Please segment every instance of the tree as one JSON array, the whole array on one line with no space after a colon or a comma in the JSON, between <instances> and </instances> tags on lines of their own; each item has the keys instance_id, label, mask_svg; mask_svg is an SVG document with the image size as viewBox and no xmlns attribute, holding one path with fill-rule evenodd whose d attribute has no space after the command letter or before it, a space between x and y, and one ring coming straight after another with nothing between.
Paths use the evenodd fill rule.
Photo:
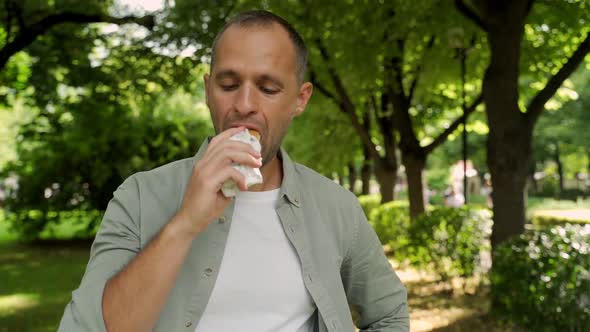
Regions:
<instances>
[{"instance_id":1,"label":"tree","mask_svg":"<svg viewBox=\"0 0 590 332\"><path fill-rule=\"evenodd\" d=\"M590 50L590 36L587 31L588 11L584 2L569 3L563 2L540 2L536 4L534 0L505 0L471 1L455 0L456 8L486 33L491 55L482 85L483 97L490 130L487 145L487 162L491 173L493 186L494 220L492 239L492 245L495 249L499 244L524 231L525 213L525 187L532 156L532 136L534 127L546 104L562 84L583 60ZM542 79L546 84L523 106L520 96L519 79L522 72L523 62L530 65L538 72L548 74L549 78ZM536 40L524 40L536 49L536 54L545 55L539 48L546 44L554 51L557 47L560 51L549 53L551 57L544 59L544 65L526 63L527 59L520 59L523 52L523 39L530 28L532 35L541 38ZM539 11L534 15L530 15L534 6ZM571 50L568 54L563 54L562 49ZM558 35L558 27L565 27ZM526 23L529 17L533 23Z\"/></svg>"},{"instance_id":2,"label":"tree","mask_svg":"<svg viewBox=\"0 0 590 332\"><path fill-rule=\"evenodd\" d=\"M193 155L203 138L212 132L208 119L198 115L194 108L204 99L202 92L187 96L184 91L202 91L201 77L203 70L192 61L161 43L152 42L163 27L155 27L152 33L132 24L111 32L104 32L101 26L85 26L77 24L61 24L47 30L12 59L29 63L30 69L26 76L12 81L20 84L13 89L26 103L34 117L21 128L16 146L19 159L3 168L3 174L16 174L19 180L19 189L7 202L8 209L19 212L14 224L33 239L45 226L49 211L78 209L83 210L104 209L114 190L131 173L156 167L167 162ZM70 10L76 9L81 16L94 13L96 5L79 3ZM29 223L28 210L42 210L37 221ZM6 78L15 77L9 64ZM16 68L21 71L22 63L16 63ZM206 111L203 103L200 112ZM47 15L44 11L37 15Z\"/></svg>"},{"instance_id":3,"label":"tree","mask_svg":"<svg viewBox=\"0 0 590 332\"><path fill-rule=\"evenodd\" d=\"M8 0L4 0L2 5L5 9L0 17L0 24L2 28L2 35L3 39L0 43L0 72L5 67L9 59L19 52L24 50L40 37L58 25L66 23L93 23L100 22L116 24L124 24L135 23L152 30L154 23L154 15L115 17L106 13L111 1L58 2L52 3L47 2L44 4L39 2Z\"/></svg>"},{"instance_id":4,"label":"tree","mask_svg":"<svg viewBox=\"0 0 590 332\"><path fill-rule=\"evenodd\" d=\"M351 126L360 141L365 160L362 174L367 180L372 163L381 188L383 202L392 200L400 162L398 150L400 139L404 142L404 152L410 185L412 209L414 216L424 210L421 176L424 166L417 162L410 165L414 159L425 160L424 154L438 146L458 127L462 120L459 115L452 120L448 130L442 130L430 140L428 147L415 143L423 141L420 116L409 116L412 108L434 108L432 121L448 120L442 111L457 107L457 98L439 98L442 104L435 103L429 96L441 81L459 82L458 70L444 70L452 60L452 50L446 46L446 28L454 25L460 14L432 24L433 12L445 11L454 14L453 8L440 2L420 1L411 4L401 1L378 5L369 1L312 3L308 1L292 2L270 1L261 6L285 17L295 25L307 41L310 52L309 78L314 84L317 92L334 103L335 109L348 117ZM210 51L205 41L212 40L217 29L234 13L247 9L260 8L258 1L242 1L229 5L221 3L216 7L207 2L197 4L190 1L177 1L175 7L170 7L171 29L169 34L179 47L194 46L196 57L206 57ZM466 113L473 111L479 102L476 97ZM429 78L417 84L420 76ZM444 73L437 77L433 72ZM434 44L436 53L431 52ZM470 79L477 79L473 74Z\"/></svg>"},{"instance_id":5,"label":"tree","mask_svg":"<svg viewBox=\"0 0 590 332\"><path fill-rule=\"evenodd\" d=\"M362 143L364 151L375 162L375 173L380 183L383 201L392 200L398 165L397 149L401 150L408 180L411 213L413 217L424 212L422 178L427 156L447 138L463 122L463 117L455 118L447 128L435 134L426 145L422 145L425 137L421 137L424 132L418 124L424 125L420 115L410 115L417 109L434 108L436 116L430 119L437 122L446 115L441 110L453 108L456 99L433 98L431 94L442 93L435 87L443 81L458 82L458 75L451 77L448 71L440 70L450 59L450 48L446 47L446 27L451 27L456 18L432 22L437 17L433 12L452 12L450 8L438 2L420 2L410 3L394 2L382 5L361 2L342 5L336 10L317 5L293 18L303 26L312 47L312 59L310 77L316 88L350 118L351 123ZM475 110L482 98L475 97L472 104L466 107L466 117ZM443 74L437 77L433 73Z\"/></svg>"}]
</instances>

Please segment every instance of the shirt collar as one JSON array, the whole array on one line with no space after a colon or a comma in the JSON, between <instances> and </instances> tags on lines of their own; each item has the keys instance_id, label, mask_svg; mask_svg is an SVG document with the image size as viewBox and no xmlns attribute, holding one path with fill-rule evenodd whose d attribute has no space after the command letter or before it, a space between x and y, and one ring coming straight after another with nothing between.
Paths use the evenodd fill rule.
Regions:
<instances>
[{"instance_id":1,"label":"shirt collar","mask_svg":"<svg viewBox=\"0 0 590 332\"><path fill-rule=\"evenodd\" d=\"M283 177L281 187L280 186L279 198L285 196L290 203L298 207L301 207L301 198L300 181L298 181L298 174L295 168L295 164L289 156L283 147L281 147L279 152L278 157L282 162L283 172ZM195 160L200 160L206 151L209 141L213 137L209 137L204 140L195 156Z\"/></svg>"}]
</instances>

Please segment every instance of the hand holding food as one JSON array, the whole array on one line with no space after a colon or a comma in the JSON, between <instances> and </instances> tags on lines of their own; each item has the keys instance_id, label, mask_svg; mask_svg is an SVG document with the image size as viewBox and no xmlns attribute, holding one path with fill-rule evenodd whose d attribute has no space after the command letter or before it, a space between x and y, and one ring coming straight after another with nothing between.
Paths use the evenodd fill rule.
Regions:
<instances>
[{"instance_id":1,"label":"hand holding food","mask_svg":"<svg viewBox=\"0 0 590 332\"><path fill-rule=\"evenodd\" d=\"M243 174L246 180L246 186L250 187L251 185L263 183L263 179L259 168L255 168L235 162L232 166L241 173ZM232 136L230 140L243 142L250 145L255 151L260 152L261 150L261 146L259 140L261 135L255 130L251 129L247 129ZM235 182L231 178L223 184L222 189L223 194L227 197L231 197L235 196L239 189Z\"/></svg>"}]
</instances>

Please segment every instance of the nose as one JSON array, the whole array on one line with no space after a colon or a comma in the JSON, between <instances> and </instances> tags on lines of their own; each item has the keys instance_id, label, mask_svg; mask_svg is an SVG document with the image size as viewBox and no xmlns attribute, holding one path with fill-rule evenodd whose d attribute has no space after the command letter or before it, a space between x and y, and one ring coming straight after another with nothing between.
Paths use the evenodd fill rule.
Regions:
<instances>
[{"instance_id":1,"label":"nose","mask_svg":"<svg viewBox=\"0 0 590 332\"><path fill-rule=\"evenodd\" d=\"M249 83L244 83L246 84L241 85L235 98L234 105L235 110L239 113L246 115L256 112L258 107L256 99L256 88Z\"/></svg>"}]
</instances>

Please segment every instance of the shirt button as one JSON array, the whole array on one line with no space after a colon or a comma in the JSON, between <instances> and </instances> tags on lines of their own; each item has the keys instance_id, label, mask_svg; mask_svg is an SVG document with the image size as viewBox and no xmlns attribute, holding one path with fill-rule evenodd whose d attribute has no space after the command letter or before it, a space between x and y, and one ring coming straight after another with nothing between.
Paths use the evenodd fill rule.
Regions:
<instances>
[{"instance_id":1,"label":"shirt button","mask_svg":"<svg viewBox=\"0 0 590 332\"><path fill-rule=\"evenodd\" d=\"M192 324L192 322L190 321L186 321L185 325L186 327L190 327Z\"/></svg>"},{"instance_id":2,"label":"shirt button","mask_svg":"<svg viewBox=\"0 0 590 332\"><path fill-rule=\"evenodd\" d=\"M225 216L221 216L219 219L219 223L222 224L226 222L226 218Z\"/></svg>"},{"instance_id":3,"label":"shirt button","mask_svg":"<svg viewBox=\"0 0 590 332\"><path fill-rule=\"evenodd\" d=\"M206 276L210 276L212 274L213 270L210 268L208 268L204 270L205 277Z\"/></svg>"},{"instance_id":4,"label":"shirt button","mask_svg":"<svg viewBox=\"0 0 590 332\"><path fill-rule=\"evenodd\" d=\"M332 321L332 326L335 328L339 327L338 326L337 321L335 320Z\"/></svg>"},{"instance_id":5,"label":"shirt button","mask_svg":"<svg viewBox=\"0 0 590 332\"><path fill-rule=\"evenodd\" d=\"M307 274L307 278L310 283L312 282L312 278L310 274Z\"/></svg>"},{"instance_id":6,"label":"shirt button","mask_svg":"<svg viewBox=\"0 0 590 332\"><path fill-rule=\"evenodd\" d=\"M293 233L296 231L294 229L293 226L290 225L289 228L290 232Z\"/></svg>"}]
</instances>

